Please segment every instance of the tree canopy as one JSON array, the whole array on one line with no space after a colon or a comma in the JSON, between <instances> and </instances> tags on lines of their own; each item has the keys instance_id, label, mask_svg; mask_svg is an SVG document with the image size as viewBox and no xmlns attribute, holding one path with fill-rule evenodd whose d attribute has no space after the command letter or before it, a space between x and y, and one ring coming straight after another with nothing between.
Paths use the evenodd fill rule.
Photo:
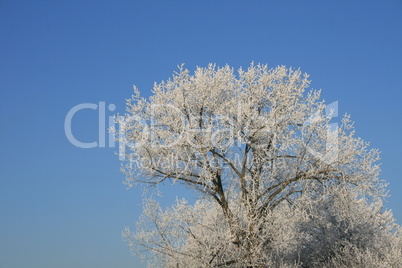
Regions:
<instances>
[{"instance_id":1,"label":"tree canopy","mask_svg":"<svg viewBox=\"0 0 402 268\"><path fill-rule=\"evenodd\" d=\"M157 185L165 181L182 184L196 191L198 200L193 206L182 200L165 212L154 200L147 200L137 234L127 230L123 234L137 252L150 251L156 263L163 267L348 267L366 267L367 261L388 267L396 267L401 264L401 241L398 226L394 225L392 215L382 210L381 199L385 194L385 184L379 178L379 152L357 136L349 116L342 117L339 124L332 121L337 112L320 99L320 91L307 89L310 83L308 76L300 71L282 66L271 69L266 65L254 65L236 72L229 66L221 67L211 64L205 68L197 68L193 75L182 65L171 79L154 85L153 94L149 99L142 98L137 88L127 104L127 114L119 118L120 159L124 160L123 170L128 186Z\"/></svg>"}]
</instances>

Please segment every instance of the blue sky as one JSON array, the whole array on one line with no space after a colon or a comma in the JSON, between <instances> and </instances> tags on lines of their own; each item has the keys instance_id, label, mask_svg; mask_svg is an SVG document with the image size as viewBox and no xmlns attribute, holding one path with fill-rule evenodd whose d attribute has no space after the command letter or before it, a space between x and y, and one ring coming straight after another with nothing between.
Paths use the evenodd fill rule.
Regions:
<instances>
[{"instance_id":1,"label":"blue sky","mask_svg":"<svg viewBox=\"0 0 402 268\"><path fill-rule=\"evenodd\" d=\"M65 117L71 108L81 103L114 104L117 112L125 112L125 99L131 97L133 84L137 85L144 96L149 96L153 82L168 79L182 62L192 70L197 66L204 66L211 62L236 67L247 66L252 62L298 67L311 75L312 87L323 90L323 97L328 103L339 101L339 114L350 113L356 122L357 134L382 151L382 178L388 181L391 196L385 206L393 210L398 221L402 223L402 184L400 170L402 155L402 0L370 1L235 1L22 1L0 0L0 109L2 121L0 145L0 268L144 267L137 258L129 255L128 247L121 241L120 233L124 226L133 226L141 211L141 189L127 189L122 183L124 177L119 171L119 162L107 140L105 148L84 149L75 147L67 140L64 130ZM79 141L89 142L98 140L98 111L87 109L76 114L73 121L73 133ZM168 192L168 200L177 193ZM106 117L114 114L106 109Z\"/></svg>"}]
</instances>

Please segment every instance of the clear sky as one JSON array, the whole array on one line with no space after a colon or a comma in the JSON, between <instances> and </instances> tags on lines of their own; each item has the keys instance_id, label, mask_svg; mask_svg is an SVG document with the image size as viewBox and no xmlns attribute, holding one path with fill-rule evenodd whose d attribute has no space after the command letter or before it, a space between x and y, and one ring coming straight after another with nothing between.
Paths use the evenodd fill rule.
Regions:
<instances>
[{"instance_id":1,"label":"clear sky","mask_svg":"<svg viewBox=\"0 0 402 268\"><path fill-rule=\"evenodd\" d=\"M382 178L388 180L391 196L385 206L393 210L398 221L402 225L402 185L400 168L402 164L402 0L365 1L239 1L235 0L197 1L26 1L0 0L0 110L1 114L0 159L0 268L111 268L144 267L136 257L130 256L128 248L121 240L120 231L126 226L133 226L141 212L141 189L126 189L122 182L124 178L119 171L119 161L107 139L105 148L84 149L75 147L67 140L64 130L64 121L69 110L76 105L84 103L115 105L114 113L106 109L105 117L124 111L125 99L131 97L133 84L137 85L144 96L149 96L153 82L168 79L182 62L192 70L197 66L206 66L209 62L236 67L247 66L252 62L298 67L311 75L312 87L323 90L323 97L328 102L339 101L339 114L350 113L356 122L357 134L382 151ZM98 141L98 111L87 109L77 113L73 120L73 133L78 140L86 142Z\"/></svg>"}]
</instances>

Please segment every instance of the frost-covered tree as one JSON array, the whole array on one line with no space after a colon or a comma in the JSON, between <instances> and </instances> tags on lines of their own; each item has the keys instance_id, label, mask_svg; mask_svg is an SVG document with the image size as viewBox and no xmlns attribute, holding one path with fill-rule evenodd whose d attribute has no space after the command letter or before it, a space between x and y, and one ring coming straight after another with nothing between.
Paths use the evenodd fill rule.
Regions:
<instances>
[{"instance_id":1,"label":"frost-covered tree","mask_svg":"<svg viewBox=\"0 0 402 268\"><path fill-rule=\"evenodd\" d=\"M402 249L401 228L396 225L390 211L382 212L382 204L380 198L370 204L342 186L334 188L331 194L316 196L305 195L299 198L297 204L281 203L259 220L260 230L258 234L259 247L254 247L252 253L232 243L232 237L225 217L217 203L206 199L197 201L194 205L190 205L184 200L178 200L174 206L164 211L155 201L148 200L144 208L144 213L134 234L127 227L122 234L137 255L150 250L150 254L143 255L149 262L151 267L315 267L332 267L341 268L358 267L362 268L373 267L402 267ZM242 219L243 227L248 225L240 202L231 202L231 208L238 219Z\"/></svg>"},{"instance_id":2,"label":"frost-covered tree","mask_svg":"<svg viewBox=\"0 0 402 268\"><path fill-rule=\"evenodd\" d=\"M199 201L191 207L183 201L168 211L162 211L154 201L147 200L140 226L136 236L127 230L125 236L133 246L140 245L140 250L149 251L161 267L291 267L295 266L318 267L337 261L342 255L378 253L377 249L389 236L396 241L398 237L392 224L392 216L380 211L378 198L384 196L384 185L379 179L378 150L368 148L368 143L355 136L353 124L347 115L343 117L338 127L330 121L336 110L328 109L320 97L320 92L315 90L305 91L309 86L308 76L298 71L281 66L270 70L266 65L252 65L246 70L241 69L236 73L228 66L221 68L211 65L206 68L197 68L193 75L181 66L170 80L154 85L153 94L148 100L141 97L137 89L128 104L127 114L119 118L120 158L124 160L123 170L128 186L157 185L165 181L182 184L196 191ZM383 261L385 255L373 255L373 259ZM375 245L368 247L372 238L379 237Z\"/></svg>"}]
</instances>

